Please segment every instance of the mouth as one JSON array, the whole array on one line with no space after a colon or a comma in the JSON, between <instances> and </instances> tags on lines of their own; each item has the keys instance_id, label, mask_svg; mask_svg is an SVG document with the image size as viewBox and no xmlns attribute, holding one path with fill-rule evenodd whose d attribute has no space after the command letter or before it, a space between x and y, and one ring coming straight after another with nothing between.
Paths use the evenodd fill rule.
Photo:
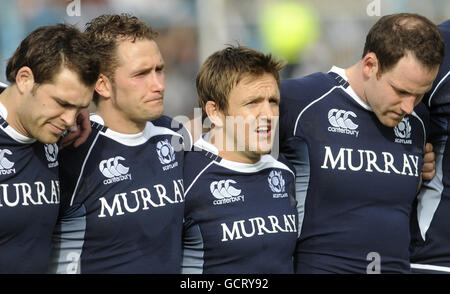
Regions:
<instances>
[{"instance_id":1,"label":"mouth","mask_svg":"<svg viewBox=\"0 0 450 294\"><path fill-rule=\"evenodd\" d=\"M163 101L163 97L161 96L162 97L158 97L144 100L145 103L162 103Z\"/></svg>"},{"instance_id":2,"label":"mouth","mask_svg":"<svg viewBox=\"0 0 450 294\"><path fill-rule=\"evenodd\" d=\"M257 133L259 137L270 137L271 133L271 127L269 126L260 126L256 129L256 133Z\"/></svg>"},{"instance_id":3,"label":"mouth","mask_svg":"<svg viewBox=\"0 0 450 294\"><path fill-rule=\"evenodd\" d=\"M52 132L58 135L62 135L66 130L68 128L62 128L58 126L54 125L56 124L49 123L50 127Z\"/></svg>"},{"instance_id":4,"label":"mouth","mask_svg":"<svg viewBox=\"0 0 450 294\"><path fill-rule=\"evenodd\" d=\"M395 120L401 121L404 117L407 114L403 113L398 113L395 111L391 111L391 113L393 117L394 121Z\"/></svg>"}]
</instances>

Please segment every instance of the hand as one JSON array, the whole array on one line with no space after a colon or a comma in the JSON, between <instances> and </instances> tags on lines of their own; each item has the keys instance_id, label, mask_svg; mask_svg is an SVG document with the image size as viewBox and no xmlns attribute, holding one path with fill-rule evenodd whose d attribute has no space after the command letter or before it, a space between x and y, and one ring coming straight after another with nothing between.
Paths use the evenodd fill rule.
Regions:
<instances>
[{"instance_id":1,"label":"hand","mask_svg":"<svg viewBox=\"0 0 450 294\"><path fill-rule=\"evenodd\" d=\"M424 162L422 169L422 179L425 180L430 180L434 177L436 172L435 167L435 154L433 151L433 146L431 143L427 143L425 147Z\"/></svg>"},{"instance_id":2,"label":"hand","mask_svg":"<svg viewBox=\"0 0 450 294\"><path fill-rule=\"evenodd\" d=\"M73 145L75 148L79 146L85 142L91 132L91 126L89 118L89 110L86 108L81 110L77 118L76 124L68 129L68 134L62 138L59 148L61 149L70 145L73 143Z\"/></svg>"}]
</instances>

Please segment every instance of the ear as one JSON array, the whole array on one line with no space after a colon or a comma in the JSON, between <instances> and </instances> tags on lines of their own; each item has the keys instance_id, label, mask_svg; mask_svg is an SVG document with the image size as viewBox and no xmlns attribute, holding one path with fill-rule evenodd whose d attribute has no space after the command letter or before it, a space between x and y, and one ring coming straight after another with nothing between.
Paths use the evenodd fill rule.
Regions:
<instances>
[{"instance_id":1,"label":"ear","mask_svg":"<svg viewBox=\"0 0 450 294\"><path fill-rule=\"evenodd\" d=\"M112 96L112 83L110 79L106 76L105 75L100 73L95 85L95 91L101 96L107 99L110 99Z\"/></svg>"},{"instance_id":2,"label":"ear","mask_svg":"<svg viewBox=\"0 0 450 294\"><path fill-rule=\"evenodd\" d=\"M214 101L208 100L205 106L205 111L212 124L217 127L223 127L224 123L224 117L223 113L219 109L217 105Z\"/></svg>"},{"instance_id":3,"label":"ear","mask_svg":"<svg viewBox=\"0 0 450 294\"><path fill-rule=\"evenodd\" d=\"M16 78L16 84L19 91L22 94L26 92L31 92L35 83L34 76L32 71L30 67L25 66L21 68L17 71Z\"/></svg>"},{"instance_id":4,"label":"ear","mask_svg":"<svg viewBox=\"0 0 450 294\"><path fill-rule=\"evenodd\" d=\"M363 72L365 78L369 78L373 76L377 77L381 73L378 59L375 53L371 52L369 52L364 56L362 60Z\"/></svg>"}]
</instances>

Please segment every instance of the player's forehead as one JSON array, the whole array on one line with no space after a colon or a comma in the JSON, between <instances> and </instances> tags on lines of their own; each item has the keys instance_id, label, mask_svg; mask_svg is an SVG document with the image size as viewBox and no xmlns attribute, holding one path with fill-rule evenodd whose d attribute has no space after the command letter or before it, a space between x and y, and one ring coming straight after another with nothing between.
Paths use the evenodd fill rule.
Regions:
<instances>
[{"instance_id":1,"label":"player's forehead","mask_svg":"<svg viewBox=\"0 0 450 294\"><path fill-rule=\"evenodd\" d=\"M119 41L117 46L116 55L118 62L118 67L134 67L139 66L143 64L151 65L162 65L164 61L158 46L156 42L153 40L142 38L144 39L137 39L135 40L127 39Z\"/></svg>"},{"instance_id":2,"label":"player's forehead","mask_svg":"<svg viewBox=\"0 0 450 294\"><path fill-rule=\"evenodd\" d=\"M244 75L241 79L232 90L230 94L238 93L238 96L242 97L245 96L280 96L279 92L278 85L274 76L268 73L266 73L257 76L253 75Z\"/></svg>"},{"instance_id":3,"label":"player's forehead","mask_svg":"<svg viewBox=\"0 0 450 294\"><path fill-rule=\"evenodd\" d=\"M438 66L430 68L430 67L424 65L415 58L410 55L406 55L400 59L396 65L392 69L388 71L386 76L389 82L395 89L417 95L423 94L430 89L439 69Z\"/></svg>"},{"instance_id":4,"label":"player's forehead","mask_svg":"<svg viewBox=\"0 0 450 294\"><path fill-rule=\"evenodd\" d=\"M66 67L64 67L55 74L52 80L46 83L41 84L37 89L39 93L43 93L47 96L58 99L62 102L73 105L83 107L89 104L93 91L93 86L87 86L82 82L78 73Z\"/></svg>"}]
</instances>

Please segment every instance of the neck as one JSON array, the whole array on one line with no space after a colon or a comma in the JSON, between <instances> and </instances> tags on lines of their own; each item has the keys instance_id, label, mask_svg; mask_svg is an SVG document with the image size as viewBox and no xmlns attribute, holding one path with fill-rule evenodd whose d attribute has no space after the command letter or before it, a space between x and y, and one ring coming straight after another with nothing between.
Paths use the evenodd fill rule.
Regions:
<instances>
[{"instance_id":1,"label":"neck","mask_svg":"<svg viewBox=\"0 0 450 294\"><path fill-rule=\"evenodd\" d=\"M19 119L18 110L21 104L22 99L21 95L19 91L15 85L11 85L6 88L0 95L0 101L7 110L7 116L6 120L10 127L12 127L14 130L23 135L29 137L28 133L23 126Z\"/></svg>"},{"instance_id":2,"label":"neck","mask_svg":"<svg viewBox=\"0 0 450 294\"><path fill-rule=\"evenodd\" d=\"M359 62L352 66L346 69L346 73L348 80L349 83L353 90L358 96L358 97L367 104L367 100L365 96L364 88L363 84L364 84L363 70L362 66L362 61L359 61Z\"/></svg>"},{"instance_id":3,"label":"neck","mask_svg":"<svg viewBox=\"0 0 450 294\"><path fill-rule=\"evenodd\" d=\"M218 150L219 156L227 160L242 163L253 164L257 162L261 159L261 155L255 152L243 151L237 151L238 149L234 142L233 138L228 138L232 143L228 144L231 146L227 146L227 139L225 132L222 131L222 129L218 129L214 127L210 132L211 136L210 139L210 143L215 146Z\"/></svg>"},{"instance_id":4,"label":"neck","mask_svg":"<svg viewBox=\"0 0 450 294\"><path fill-rule=\"evenodd\" d=\"M121 111L113 106L111 103L99 101L98 107L96 113L101 116L104 121L105 125L110 129L116 132L124 134L136 134L143 131L146 125L147 121L134 121Z\"/></svg>"}]
</instances>

